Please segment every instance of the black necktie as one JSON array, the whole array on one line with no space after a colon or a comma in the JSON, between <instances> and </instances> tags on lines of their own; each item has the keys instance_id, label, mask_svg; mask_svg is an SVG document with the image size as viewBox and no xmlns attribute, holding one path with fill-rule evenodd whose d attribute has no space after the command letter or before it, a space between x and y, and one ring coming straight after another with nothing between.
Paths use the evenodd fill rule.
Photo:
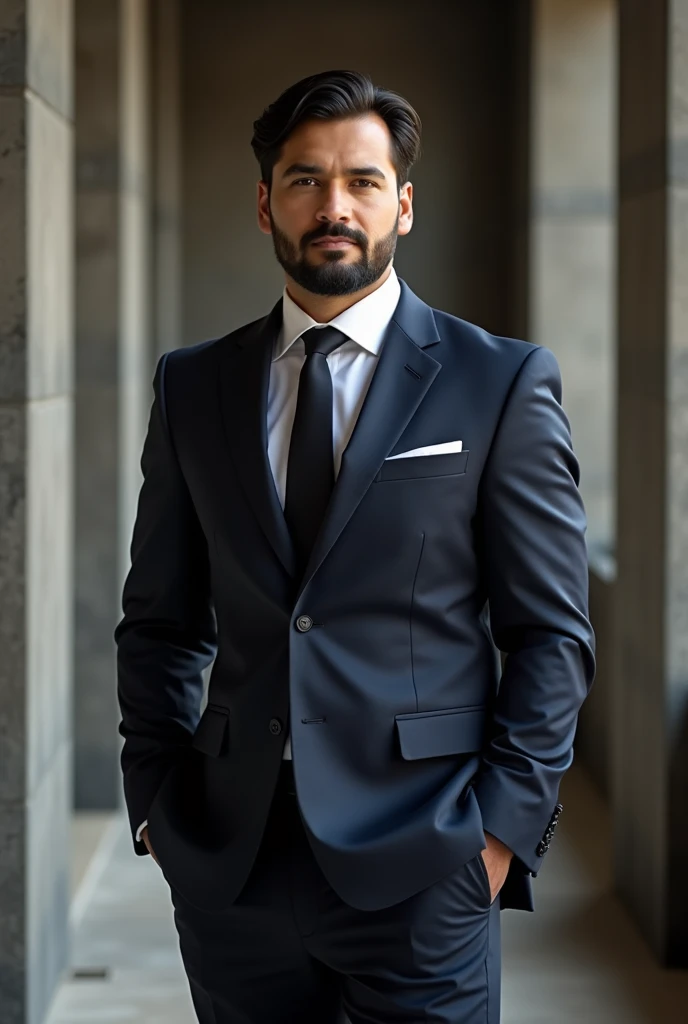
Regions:
<instances>
[{"instance_id":1,"label":"black necktie","mask_svg":"<svg viewBox=\"0 0 688 1024\"><path fill-rule=\"evenodd\" d=\"M326 356L348 340L347 336L333 327L311 328L303 335L306 352L306 359L300 375L296 410L289 450L284 514L296 549L300 572L304 571L334 486L333 435L332 431L333 393L331 375Z\"/></svg>"}]
</instances>

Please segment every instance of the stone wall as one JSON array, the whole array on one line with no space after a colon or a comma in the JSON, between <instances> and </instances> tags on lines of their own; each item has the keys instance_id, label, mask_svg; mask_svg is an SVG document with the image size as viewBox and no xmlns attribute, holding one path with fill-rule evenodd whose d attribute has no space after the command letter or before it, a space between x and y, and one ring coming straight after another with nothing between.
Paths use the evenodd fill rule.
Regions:
<instances>
[{"instance_id":1,"label":"stone wall","mask_svg":"<svg viewBox=\"0 0 688 1024\"><path fill-rule=\"evenodd\" d=\"M0 809L0 1002L3 1024L39 1024L68 954L69 840L72 782L72 674L73 428L73 137L72 12L70 0L7 0L0 7L0 445Z\"/></svg>"}]
</instances>

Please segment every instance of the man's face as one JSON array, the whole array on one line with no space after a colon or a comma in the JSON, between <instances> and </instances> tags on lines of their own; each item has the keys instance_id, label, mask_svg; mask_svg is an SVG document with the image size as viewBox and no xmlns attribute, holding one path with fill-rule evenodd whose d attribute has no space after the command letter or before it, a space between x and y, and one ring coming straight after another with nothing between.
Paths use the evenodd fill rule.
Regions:
<instances>
[{"instance_id":1,"label":"man's face","mask_svg":"<svg viewBox=\"0 0 688 1024\"><path fill-rule=\"evenodd\" d=\"M312 294L335 296L350 295L370 286L380 279L393 258L398 236L409 232L412 225L412 186L407 182L400 192L391 155L391 138L385 122L375 114L356 119L305 122L289 137L275 166L270 192L264 182L259 183L259 222L261 230L272 235L277 259L289 277Z\"/></svg>"}]
</instances>

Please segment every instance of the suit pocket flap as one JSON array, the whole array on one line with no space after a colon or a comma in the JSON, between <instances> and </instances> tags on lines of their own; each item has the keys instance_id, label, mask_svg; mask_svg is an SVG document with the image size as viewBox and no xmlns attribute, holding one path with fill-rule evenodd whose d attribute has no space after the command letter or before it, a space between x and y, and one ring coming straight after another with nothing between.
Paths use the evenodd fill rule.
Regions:
<instances>
[{"instance_id":1,"label":"suit pocket flap","mask_svg":"<svg viewBox=\"0 0 688 1024\"><path fill-rule=\"evenodd\" d=\"M413 456L385 460L376 477L376 482L388 480L417 479L431 478L437 476L460 475L465 473L469 454L469 450L458 453L449 453L421 456Z\"/></svg>"},{"instance_id":2,"label":"suit pocket flap","mask_svg":"<svg viewBox=\"0 0 688 1024\"><path fill-rule=\"evenodd\" d=\"M213 705L208 705L202 715L191 742L191 747L215 758L226 750L226 738L228 730L229 713L228 709Z\"/></svg>"},{"instance_id":3,"label":"suit pocket flap","mask_svg":"<svg viewBox=\"0 0 688 1024\"><path fill-rule=\"evenodd\" d=\"M487 712L485 707L470 707L396 715L395 719L402 757L407 760L478 752L482 749L487 721Z\"/></svg>"}]
</instances>

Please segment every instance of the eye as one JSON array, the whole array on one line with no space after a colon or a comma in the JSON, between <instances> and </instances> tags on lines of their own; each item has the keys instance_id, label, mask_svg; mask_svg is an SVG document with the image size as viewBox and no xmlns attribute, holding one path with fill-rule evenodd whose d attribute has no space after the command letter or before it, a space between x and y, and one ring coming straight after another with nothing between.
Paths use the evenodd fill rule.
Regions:
<instances>
[{"instance_id":1,"label":"eye","mask_svg":"<svg viewBox=\"0 0 688 1024\"><path fill-rule=\"evenodd\" d=\"M312 182L317 183L314 178L303 178L295 180L292 184L293 186L300 185L305 183Z\"/></svg>"},{"instance_id":2,"label":"eye","mask_svg":"<svg viewBox=\"0 0 688 1024\"><path fill-rule=\"evenodd\" d=\"M353 184L358 185L362 185L368 187L376 188L377 184L370 180L361 178L353 182Z\"/></svg>"}]
</instances>

